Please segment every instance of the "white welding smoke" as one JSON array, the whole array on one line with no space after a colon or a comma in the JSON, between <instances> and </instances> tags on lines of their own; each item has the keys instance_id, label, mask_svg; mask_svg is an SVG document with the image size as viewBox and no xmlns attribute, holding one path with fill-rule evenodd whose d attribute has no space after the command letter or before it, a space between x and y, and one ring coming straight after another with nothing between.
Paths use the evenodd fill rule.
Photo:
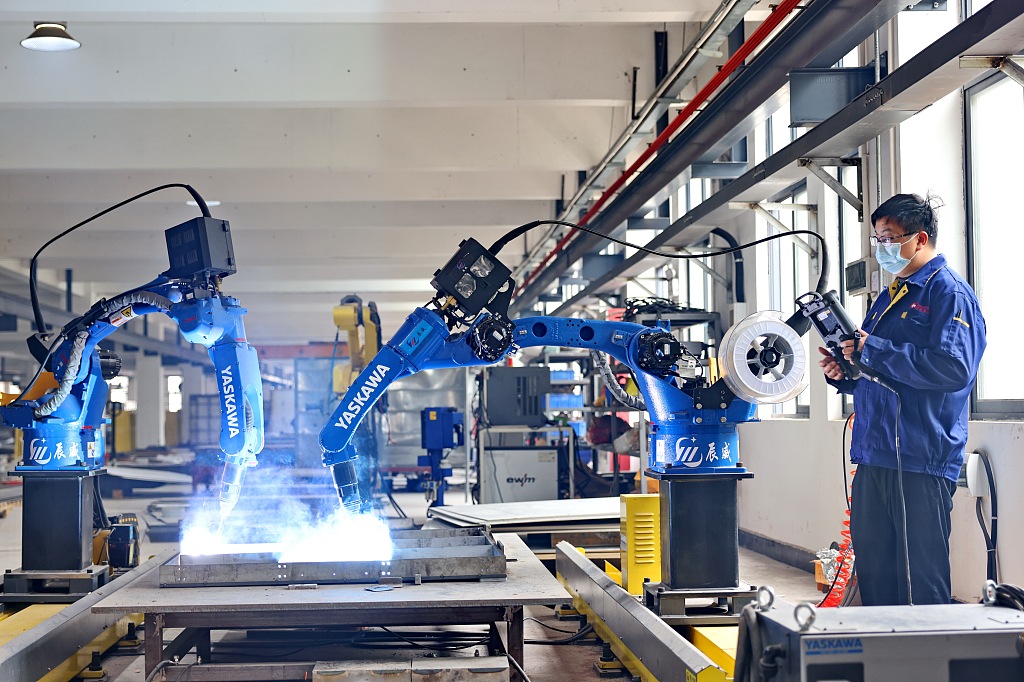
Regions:
<instances>
[{"instance_id":1,"label":"white welding smoke","mask_svg":"<svg viewBox=\"0 0 1024 682\"><path fill-rule=\"evenodd\" d=\"M283 471L274 468L272 476L257 469L249 474L238 508L221 527L218 506L215 501L190 515L183 525L180 550L183 555L244 554L267 554L282 562L382 561L393 559L393 547L387 522L371 514L353 514L341 508L332 488L325 483L325 496L333 511L316 513L307 496L304 501L287 496L269 495L261 500L258 494L261 485L259 472L270 478L267 482L277 491L286 490L292 485L308 489L309 483L294 483L282 478Z\"/></svg>"}]
</instances>

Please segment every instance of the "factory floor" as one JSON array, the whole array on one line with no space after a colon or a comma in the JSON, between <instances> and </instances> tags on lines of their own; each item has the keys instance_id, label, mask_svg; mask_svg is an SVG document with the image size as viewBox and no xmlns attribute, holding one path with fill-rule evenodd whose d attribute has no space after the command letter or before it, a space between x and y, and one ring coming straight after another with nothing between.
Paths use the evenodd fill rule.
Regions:
<instances>
[{"instance_id":1,"label":"factory floor","mask_svg":"<svg viewBox=\"0 0 1024 682\"><path fill-rule=\"evenodd\" d=\"M393 660L435 655L432 651L401 644L380 647L353 646L351 633L333 633L331 637L311 642L308 633L220 631L213 633L213 646L218 662L254 662L280 659L293 661L371 659ZM574 682L607 679L596 672L595 665L601 654L601 646L586 640L575 644L558 646L528 644L525 652L526 670L532 682L563 682L567 674L572 674ZM740 570L743 580L755 584L772 585L778 597L790 602L820 599L812 575L740 548ZM183 486L167 485L157 489L138 491L132 497L104 500L108 514L136 512L144 525L152 519L144 512L157 499L182 498L190 492ZM0 518L0 569L19 569L21 557L21 507L10 509L5 518ZM558 620L551 609L544 607L527 607L525 630L527 640L553 640L569 636L544 627L540 623L573 633L578 626L574 621ZM110 682L142 682L145 678L143 657L139 654L105 656L104 666ZM424 522L426 506L422 493L395 493L396 501L417 524ZM167 670L167 680L189 680L187 665L196 661L193 654L182 660L183 666ZM143 536L143 559L178 544L150 542ZM466 642L473 641L480 628L467 626L447 630L462 630ZM458 650L460 655L486 654L483 645ZM457 491L452 501L462 502L462 493ZM400 631L407 636L418 629L406 628Z\"/></svg>"}]
</instances>

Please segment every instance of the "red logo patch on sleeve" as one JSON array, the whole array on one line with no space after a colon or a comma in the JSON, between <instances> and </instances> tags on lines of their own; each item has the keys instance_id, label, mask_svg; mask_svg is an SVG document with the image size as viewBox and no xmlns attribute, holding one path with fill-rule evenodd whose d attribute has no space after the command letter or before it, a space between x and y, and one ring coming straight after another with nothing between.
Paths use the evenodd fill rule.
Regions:
<instances>
[{"instance_id":1,"label":"red logo patch on sleeve","mask_svg":"<svg viewBox=\"0 0 1024 682\"><path fill-rule=\"evenodd\" d=\"M928 315L930 311L930 308L921 304L918 302L913 302L910 307L913 310L919 311L923 314Z\"/></svg>"}]
</instances>

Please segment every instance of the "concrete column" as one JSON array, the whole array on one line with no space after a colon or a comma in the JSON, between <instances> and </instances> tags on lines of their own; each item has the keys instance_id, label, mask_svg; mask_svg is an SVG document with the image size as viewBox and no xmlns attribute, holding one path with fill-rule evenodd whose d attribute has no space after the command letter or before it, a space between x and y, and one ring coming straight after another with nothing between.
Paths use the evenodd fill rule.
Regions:
<instances>
[{"instance_id":1,"label":"concrete column","mask_svg":"<svg viewBox=\"0 0 1024 682\"><path fill-rule=\"evenodd\" d=\"M182 407L179 424L179 443L185 443L189 441L190 402L190 396L208 393L206 374L201 366L183 364L180 368L182 377L181 391L182 395Z\"/></svg>"},{"instance_id":2,"label":"concrete column","mask_svg":"<svg viewBox=\"0 0 1024 682\"><path fill-rule=\"evenodd\" d=\"M140 449L152 446L165 444L164 432L167 406L167 391L162 369L160 356L140 352L136 358L135 380L137 401L136 424L136 447Z\"/></svg>"}]
</instances>

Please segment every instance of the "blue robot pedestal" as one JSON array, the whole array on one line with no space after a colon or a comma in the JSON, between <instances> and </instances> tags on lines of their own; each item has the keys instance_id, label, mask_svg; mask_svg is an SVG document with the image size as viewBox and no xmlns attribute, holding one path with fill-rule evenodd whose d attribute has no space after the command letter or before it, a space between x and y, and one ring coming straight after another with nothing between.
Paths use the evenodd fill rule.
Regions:
<instances>
[{"instance_id":1,"label":"blue robot pedestal","mask_svg":"<svg viewBox=\"0 0 1024 682\"><path fill-rule=\"evenodd\" d=\"M445 451L464 445L464 415L453 407L429 407L421 410L421 447L427 451L427 455L418 456L418 465L430 467L430 480L427 491L431 507L444 505L444 495L446 487L445 478L453 473L451 467L442 467Z\"/></svg>"}]
</instances>

